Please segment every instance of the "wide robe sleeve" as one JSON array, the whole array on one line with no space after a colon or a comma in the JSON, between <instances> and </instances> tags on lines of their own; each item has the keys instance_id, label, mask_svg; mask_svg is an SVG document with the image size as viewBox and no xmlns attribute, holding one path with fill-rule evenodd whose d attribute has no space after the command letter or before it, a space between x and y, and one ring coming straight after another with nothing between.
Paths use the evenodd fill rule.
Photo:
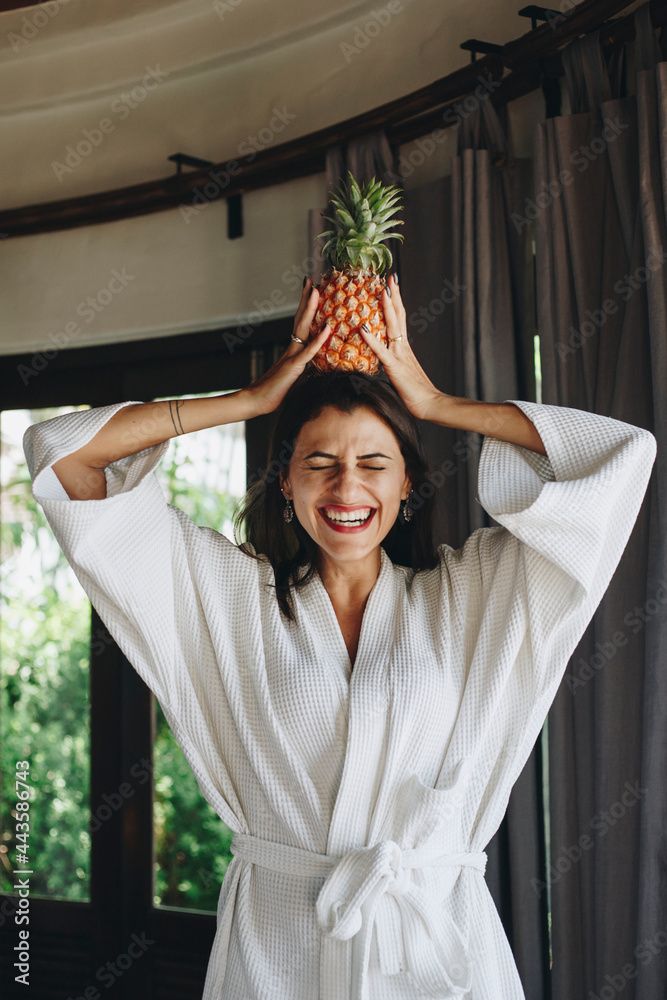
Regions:
<instances>
[{"instance_id":1,"label":"wide robe sleeve","mask_svg":"<svg viewBox=\"0 0 667 1000\"><path fill-rule=\"evenodd\" d=\"M204 795L218 814L233 829L247 830L243 810L229 773L230 765L242 756L219 658L233 641L224 624L232 605L234 588L241 603L247 590L247 607L252 605L257 578L257 563L224 536L210 528L198 528L183 511L167 503L154 471L171 442L154 445L105 467L107 496L103 499L70 500L52 467L54 462L84 446L116 412L132 401L62 415L28 427L23 443L35 497L79 582L115 641L158 700ZM230 654L224 665L229 669L234 660ZM201 594L212 596L206 607ZM233 578L236 588L225 586Z\"/></svg>"},{"instance_id":2,"label":"wide robe sleeve","mask_svg":"<svg viewBox=\"0 0 667 1000\"><path fill-rule=\"evenodd\" d=\"M457 552L441 546L443 581L454 627L462 638L456 659L460 673L461 704L447 754L445 772L458 777L463 834L471 850L482 850L499 827L512 787L530 754L560 684L568 662L614 574L641 507L656 454L656 438L646 430L610 418L571 408L512 400L537 427L548 456L488 436L484 442L479 463L478 500L500 526L477 529Z\"/></svg>"}]
</instances>

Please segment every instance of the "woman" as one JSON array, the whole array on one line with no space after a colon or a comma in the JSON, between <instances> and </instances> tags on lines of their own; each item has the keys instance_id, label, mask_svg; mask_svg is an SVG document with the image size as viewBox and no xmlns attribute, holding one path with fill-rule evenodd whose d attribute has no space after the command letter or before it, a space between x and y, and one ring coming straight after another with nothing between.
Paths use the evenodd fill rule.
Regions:
<instances>
[{"instance_id":1,"label":"woman","mask_svg":"<svg viewBox=\"0 0 667 1000\"><path fill-rule=\"evenodd\" d=\"M394 387L354 376L299 378L328 333L307 341L319 294L307 282L295 320L292 344L268 372L245 390L219 397L155 403L125 403L69 414L30 427L24 440L35 494L80 581L114 638L158 699L207 799L234 832L232 861L221 888L217 932L207 974L204 1000L466 997L476 1000L518 1000L524 996L511 952L484 878L486 846L501 822L510 792L534 745L569 658L611 580L639 511L655 456L655 439L643 429L583 411L524 402L484 403L448 397L433 387L410 349L398 282L393 275L383 298L390 342L387 348L363 331ZM152 472L175 435L270 412L279 410L266 477L250 491L236 523L248 526L248 544L240 547L166 503ZM486 434L479 466L479 500L500 526L474 531L460 550L430 547L426 474L412 417Z\"/></svg>"}]
</instances>

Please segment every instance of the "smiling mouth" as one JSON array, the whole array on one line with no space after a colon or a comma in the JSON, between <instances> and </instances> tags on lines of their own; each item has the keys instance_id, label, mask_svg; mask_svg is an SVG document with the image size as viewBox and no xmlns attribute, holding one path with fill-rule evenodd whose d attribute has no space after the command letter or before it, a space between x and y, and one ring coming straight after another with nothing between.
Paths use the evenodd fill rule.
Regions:
<instances>
[{"instance_id":1,"label":"smiling mouth","mask_svg":"<svg viewBox=\"0 0 667 1000\"><path fill-rule=\"evenodd\" d=\"M359 508L352 511L346 511L333 508L318 508L318 511L325 521L331 526L339 530L346 529L362 528L368 524L372 518L376 509L369 507Z\"/></svg>"}]
</instances>

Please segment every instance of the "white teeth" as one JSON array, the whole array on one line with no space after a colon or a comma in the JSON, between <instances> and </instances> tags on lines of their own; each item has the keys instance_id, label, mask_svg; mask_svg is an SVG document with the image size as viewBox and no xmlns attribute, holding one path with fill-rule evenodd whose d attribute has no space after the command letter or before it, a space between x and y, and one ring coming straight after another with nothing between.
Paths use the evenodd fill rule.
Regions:
<instances>
[{"instance_id":1,"label":"white teeth","mask_svg":"<svg viewBox=\"0 0 667 1000\"><path fill-rule=\"evenodd\" d=\"M367 508L352 512L346 512L334 511L324 507L325 516L330 520L355 526L362 524L368 519L371 513L371 508Z\"/></svg>"}]
</instances>

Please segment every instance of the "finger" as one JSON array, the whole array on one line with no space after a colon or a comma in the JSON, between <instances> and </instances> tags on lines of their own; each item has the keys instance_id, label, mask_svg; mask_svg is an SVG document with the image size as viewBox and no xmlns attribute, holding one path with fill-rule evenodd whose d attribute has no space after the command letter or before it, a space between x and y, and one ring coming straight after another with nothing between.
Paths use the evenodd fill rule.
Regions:
<instances>
[{"instance_id":1,"label":"finger","mask_svg":"<svg viewBox=\"0 0 667 1000\"><path fill-rule=\"evenodd\" d=\"M395 272L390 275L389 282L389 287L391 291L391 295L392 303L399 318L405 317L405 310L396 274Z\"/></svg>"},{"instance_id":2,"label":"finger","mask_svg":"<svg viewBox=\"0 0 667 1000\"><path fill-rule=\"evenodd\" d=\"M397 313L393 300L386 288L382 292L382 302L387 330L388 337L393 340L397 338L401 335L405 335L404 324Z\"/></svg>"},{"instance_id":3,"label":"finger","mask_svg":"<svg viewBox=\"0 0 667 1000\"><path fill-rule=\"evenodd\" d=\"M287 352L290 357L298 355L304 357L306 361L316 354L328 337L330 332L330 325L327 323L317 335L311 339L301 338L305 340L305 344L300 344L295 341L291 341L287 348Z\"/></svg>"},{"instance_id":4,"label":"finger","mask_svg":"<svg viewBox=\"0 0 667 1000\"><path fill-rule=\"evenodd\" d=\"M298 306L295 315L295 324L298 322L305 308L310 287L308 278L305 278Z\"/></svg>"},{"instance_id":5,"label":"finger","mask_svg":"<svg viewBox=\"0 0 667 1000\"><path fill-rule=\"evenodd\" d=\"M398 350L411 355L413 354L408 335L406 313L402 303L394 301L397 293L393 292L391 297L387 300L391 303L386 311L385 309L385 317L387 324L387 334L389 342L389 346L392 346L391 341L394 341ZM392 309L396 323L395 327L386 314L389 313L390 318L392 314ZM397 341L395 338L401 338Z\"/></svg>"},{"instance_id":6,"label":"finger","mask_svg":"<svg viewBox=\"0 0 667 1000\"><path fill-rule=\"evenodd\" d=\"M390 297L396 313L400 317L405 311L397 278L395 273L392 273L387 280L387 286Z\"/></svg>"},{"instance_id":7,"label":"finger","mask_svg":"<svg viewBox=\"0 0 667 1000\"><path fill-rule=\"evenodd\" d=\"M388 360L391 362L392 356L387 346L382 343L382 341L373 334L367 324L362 324L358 329L366 342L372 349L380 361L384 363Z\"/></svg>"},{"instance_id":8,"label":"finger","mask_svg":"<svg viewBox=\"0 0 667 1000\"><path fill-rule=\"evenodd\" d=\"M294 331L297 336L304 340L308 339L308 333L316 313L319 303L319 290L312 285L305 303L303 312L295 318Z\"/></svg>"},{"instance_id":9,"label":"finger","mask_svg":"<svg viewBox=\"0 0 667 1000\"><path fill-rule=\"evenodd\" d=\"M318 343L320 344L326 340L331 331L330 323L329 325L328 321L323 328L319 332L309 343Z\"/></svg>"},{"instance_id":10,"label":"finger","mask_svg":"<svg viewBox=\"0 0 667 1000\"><path fill-rule=\"evenodd\" d=\"M312 289L314 287L310 278L306 277L303 286L299 304L295 317L295 324L299 322L307 306Z\"/></svg>"},{"instance_id":11,"label":"finger","mask_svg":"<svg viewBox=\"0 0 667 1000\"><path fill-rule=\"evenodd\" d=\"M326 342L331 332L328 322L320 331L317 335L307 342L301 349L301 359L305 365L318 353ZM300 347L300 345L295 346Z\"/></svg>"}]
</instances>

